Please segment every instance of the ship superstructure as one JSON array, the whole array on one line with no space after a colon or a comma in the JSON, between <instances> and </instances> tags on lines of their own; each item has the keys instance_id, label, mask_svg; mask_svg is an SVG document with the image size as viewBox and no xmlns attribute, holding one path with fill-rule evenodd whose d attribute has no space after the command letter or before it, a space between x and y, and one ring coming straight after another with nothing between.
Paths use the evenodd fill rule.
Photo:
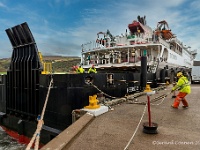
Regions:
<instances>
[{"instance_id":1,"label":"ship superstructure","mask_svg":"<svg viewBox=\"0 0 200 150\"><path fill-rule=\"evenodd\" d=\"M172 32L165 20L158 22L156 29L152 30L146 23L146 16L142 17L138 16L138 21L134 20L131 24L128 25L129 31L126 30L125 34L118 36L113 36L110 31L97 33L97 38L95 41L82 45L82 63L84 68L89 68L93 63L99 71L118 70L132 70L133 72L141 69L141 56L147 56L147 71L151 73L158 73L163 69L172 70L189 69L192 67L193 61L197 53L189 49L192 47L187 47L181 42L177 38Z\"/></svg>"}]
</instances>

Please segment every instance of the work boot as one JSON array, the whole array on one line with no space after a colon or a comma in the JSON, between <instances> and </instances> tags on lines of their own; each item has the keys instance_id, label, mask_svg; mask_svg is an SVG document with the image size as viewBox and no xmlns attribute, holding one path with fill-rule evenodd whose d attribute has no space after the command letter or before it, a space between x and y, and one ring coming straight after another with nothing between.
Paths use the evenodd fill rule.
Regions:
<instances>
[{"instance_id":1,"label":"work boot","mask_svg":"<svg viewBox=\"0 0 200 150\"><path fill-rule=\"evenodd\" d=\"M182 100L182 102L183 106L187 106L188 108L188 103L184 97Z\"/></svg>"},{"instance_id":2,"label":"work boot","mask_svg":"<svg viewBox=\"0 0 200 150\"><path fill-rule=\"evenodd\" d=\"M181 106L184 108L188 108L188 106Z\"/></svg>"},{"instance_id":3,"label":"work boot","mask_svg":"<svg viewBox=\"0 0 200 150\"><path fill-rule=\"evenodd\" d=\"M173 107L175 106L171 105L172 108L177 109L179 108L177 107Z\"/></svg>"}]
</instances>

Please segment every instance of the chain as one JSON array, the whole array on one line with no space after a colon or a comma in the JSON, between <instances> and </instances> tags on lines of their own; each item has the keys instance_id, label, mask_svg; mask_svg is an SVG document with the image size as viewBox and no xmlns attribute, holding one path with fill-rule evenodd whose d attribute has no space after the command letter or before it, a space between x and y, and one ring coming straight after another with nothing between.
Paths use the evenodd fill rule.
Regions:
<instances>
[{"instance_id":1,"label":"chain","mask_svg":"<svg viewBox=\"0 0 200 150\"><path fill-rule=\"evenodd\" d=\"M118 97L114 97L107 94L101 90L96 86L92 83L90 81L90 84L100 92L106 96L114 99Z\"/></svg>"}]
</instances>

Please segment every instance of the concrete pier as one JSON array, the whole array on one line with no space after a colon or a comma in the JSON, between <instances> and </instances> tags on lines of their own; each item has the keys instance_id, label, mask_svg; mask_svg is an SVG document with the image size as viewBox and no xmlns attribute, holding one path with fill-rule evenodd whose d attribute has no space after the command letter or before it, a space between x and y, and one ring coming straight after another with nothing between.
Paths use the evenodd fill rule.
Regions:
<instances>
[{"instance_id":1,"label":"concrete pier","mask_svg":"<svg viewBox=\"0 0 200 150\"><path fill-rule=\"evenodd\" d=\"M199 150L200 146L200 98L199 94L200 84L191 84L192 93L186 96L186 98L189 104L189 108L185 109L183 108L181 103L178 109L173 109L171 106L174 100L170 94L169 96L172 86L170 85L164 90L159 91L155 94L150 97L151 100L164 94L169 94L160 105L155 105L160 103L161 100L154 102L154 105L151 105L151 117L152 121L158 123L158 134L147 134L143 133L143 123L148 121L147 109L137 131L136 129L144 111L145 105L132 103L128 101L122 103L117 105L113 106L113 110L111 110L106 113L96 117L84 116L86 119L82 118L82 117L78 120L69 128L65 130L62 134L62 138L55 138L41 149L50 150L52 146L54 149L61 150L75 150L79 149L84 150L123 150L128 145L128 150L167 150L171 149L182 150L189 150L187 149ZM148 97L144 95L135 99L135 101L140 102L146 102ZM74 132L74 136L69 137L69 133L72 128ZM128 144L131 138L132 138L131 142ZM136 133L133 137L133 135L136 130ZM63 145L60 147L61 143Z\"/></svg>"}]
</instances>

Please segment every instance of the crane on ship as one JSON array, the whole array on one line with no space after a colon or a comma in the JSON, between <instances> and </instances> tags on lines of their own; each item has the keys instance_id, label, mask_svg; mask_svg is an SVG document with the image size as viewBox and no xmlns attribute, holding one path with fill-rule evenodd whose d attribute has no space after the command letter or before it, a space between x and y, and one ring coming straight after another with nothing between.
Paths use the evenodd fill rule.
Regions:
<instances>
[{"instance_id":1,"label":"crane on ship","mask_svg":"<svg viewBox=\"0 0 200 150\"><path fill-rule=\"evenodd\" d=\"M106 34L103 32L98 32L97 34L97 38L96 43L102 44L104 46L106 43L106 39L105 38ZM100 38L99 35L101 35L102 33L103 37L104 38Z\"/></svg>"},{"instance_id":2,"label":"crane on ship","mask_svg":"<svg viewBox=\"0 0 200 150\"><path fill-rule=\"evenodd\" d=\"M98 32L97 34L97 38L96 43L102 44L104 47L104 45L107 46L114 46L115 41L115 37L111 34L109 30L105 31L107 32ZM103 38L100 38L100 35L103 35Z\"/></svg>"},{"instance_id":3,"label":"crane on ship","mask_svg":"<svg viewBox=\"0 0 200 150\"><path fill-rule=\"evenodd\" d=\"M111 41L114 42L115 40L114 36L112 35L108 29L107 30L106 34L110 37Z\"/></svg>"},{"instance_id":4,"label":"crane on ship","mask_svg":"<svg viewBox=\"0 0 200 150\"><path fill-rule=\"evenodd\" d=\"M146 16L142 17L138 16L137 18L140 23L144 25L146 25Z\"/></svg>"},{"instance_id":5,"label":"crane on ship","mask_svg":"<svg viewBox=\"0 0 200 150\"><path fill-rule=\"evenodd\" d=\"M110 44L112 48L116 43L115 38L112 34L111 34L109 30L107 28L106 36L107 34L110 38Z\"/></svg>"}]
</instances>

